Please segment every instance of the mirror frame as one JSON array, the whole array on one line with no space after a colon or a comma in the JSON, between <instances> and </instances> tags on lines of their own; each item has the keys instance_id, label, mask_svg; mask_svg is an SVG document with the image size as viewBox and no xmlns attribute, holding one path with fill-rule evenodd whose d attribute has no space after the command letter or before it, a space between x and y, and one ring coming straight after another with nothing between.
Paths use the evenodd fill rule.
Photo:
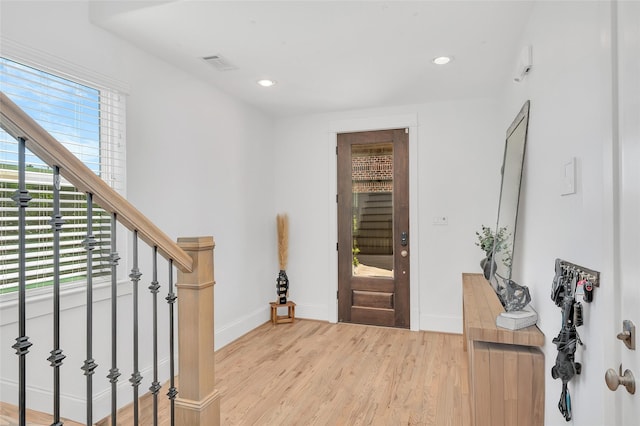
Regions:
<instances>
[{"instance_id":1,"label":"mirror frame","mask_svg":"<svg viewBox=\"0 0 640 426\"><path fill-rule=\"evenodd\" d=\"M527 100L507 130L501 172L501 184L495 232L496 237L502 228L513 226L512 230L505 239L506 245L501 246L497 238L494 238L490 276L489 280L496 291L503 287L507 281L511 280L515 248L518 214L520 199L522 179L528 132L530 101ZM517 194L514 200L505 200L505 175L517 177L514 183L506 182L513 185L517 183ZM521 143L516 146L514 141L509 139L522 122L524 122L524 134ZM511 253L507 256L511 259L508 266L505 262L504 257L498 258L501 247L506 247ZM512 150L521 148L521 155L516 151L518 161L510 164L506 161L511 158ZM504 218L506 208L511 210L515 201L515 210L512 218ZM505 277L499 274L498 262L504 263L506 271ZM511 205L506 206L507 202Z\"/></svg>"}]
</instances>

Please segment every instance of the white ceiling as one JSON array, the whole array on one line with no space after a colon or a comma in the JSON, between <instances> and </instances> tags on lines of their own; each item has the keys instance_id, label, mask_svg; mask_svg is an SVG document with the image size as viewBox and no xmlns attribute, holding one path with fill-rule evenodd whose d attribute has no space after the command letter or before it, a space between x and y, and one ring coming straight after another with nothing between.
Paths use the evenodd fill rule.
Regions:
<instances>
[{"instance_id":1,"label":"white ceiling","mask_svg":"<svg viewBox=\"0 0 640 426\"><path fill-rule=\"evenodd\" d=\"M273 116L281 116L458 99L493 96L512 79L517 53L521 48L522 31L531 9L531 1L455 1L245 1L183 0L179 1L143 1L91 2L91 18L94 23ZM201 58L219 53L239 69L220 72ZM431 59L441 55L453 55L456 59L446 66L436 66ZM261 77L278 81L276 86L266 89L255 84Z\"/></svg>"}]
</instances>

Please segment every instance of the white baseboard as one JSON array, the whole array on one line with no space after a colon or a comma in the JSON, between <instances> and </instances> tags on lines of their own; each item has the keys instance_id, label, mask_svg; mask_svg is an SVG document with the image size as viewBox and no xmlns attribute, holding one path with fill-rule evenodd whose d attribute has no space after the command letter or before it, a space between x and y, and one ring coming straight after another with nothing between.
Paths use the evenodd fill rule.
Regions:
<instances>
[{"instance_id":1,"label":"white baseboard","mask_svg":"<svg viewBox=\"0 0 640 426\"><path fill-rule=\"evenodd\" d=\"M61 392L60 400L61 412L62 417L82 423L86 422L86 400L84 396L80 397L63 392ZM52 389L33 386L26 387L27 408L46 413L53 413L53 393ZM111 390L110 385L101 391L94 393L93 404L93 419L94 423L110 415L111 407ZM127 373L121 372L118 383L118 407L122 408L132 402L132 387ZM0 379L0 390L1 400L14 405L18 405L18 383L12 380ZM149 392L149 387L153 377L153 367L150 366L139 371L143 378L139 388L139 397ZM159 380L162 385L168 380L169 364L169 358L158 360ZM94 386L98 385L97 380L102 380L102 385L107 379L94 375Z\"/></svg>"},{"instance_id":2,"label":"white baseboard","mask_svg":"<svg viewBox=\"0 0 640 426\"><path fill-rule=\"evenodd\" d=\"M28 409L39 411L46 413L52 413L53 401L53 394L52 390L34 386L27 386L26 391L26 404ZM81 399L73 395L61 393L61 416L75 421L84 422L86 419L85 413L86 409L85 399ZM14 405L18 406L18 382L5 379L0 379L0 384L2 401Z\"/></svg>"},{"instance_id":3,"label":"white baseboard","mask_svg":"<svg viewBox=\"0 0 640 426\"><path fill-rule=\"evenodd\" d=\"M243 335L270 320L270 314L269 307L265 306L250 313L230 323L219 326L216 325L215 337L215 341L214 345L216 350L220 349Z\"/></svg>"},{"instance_id":4,"label":"white baseboard","mask_svg":"<svg viewBox=\"0 0 640 426\"><path fill-rule=\"evenodd\" d=\"M266 306L250 313L230 323L219 326L216 326L215 337L215 350L218 350L259 326L270 320L270 308ZM326 305L318 305L300 304L296 303L296 309L295 314L296 318L313 319L315 320L328 321L328 314Z\"/></svg>"},{"instance_id":5,"label":"white baseboard","mask_svg":"<svg viewBox=\"0 0 640 426\"><path fill-rule=\"evenodd\" d=\"M424 314L420 316L420 329L429 331L458 334L462 334L462 318L455 316L441 316Z\"/></svg>"},{"instance_id":6,"label":"white baseboard","mask_svg":"<svg viewBox=\"0 0 640 426\"><path fill-rule=\"evenodd\" d=\"M322 305L300 304L296 303L296 318L310 319L315 320L325 321L329 321L328 314L328 308L326 305Z\"/></svg>"}]
</instances>

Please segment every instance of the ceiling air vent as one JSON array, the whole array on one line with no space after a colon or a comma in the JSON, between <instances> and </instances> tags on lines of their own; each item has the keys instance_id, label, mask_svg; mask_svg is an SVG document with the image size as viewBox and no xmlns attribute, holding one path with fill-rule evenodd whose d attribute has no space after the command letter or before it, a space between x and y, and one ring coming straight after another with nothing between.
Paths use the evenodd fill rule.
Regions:
<instances>
[{"instance_id":1,"label":"ceiling air vent","mask_svg":"<svg viewBox=\"0 0 640 426\"><path fill-rule=\"evenodd\" d=\"M214 67L219 71L226 71L237 70L238 68L223 57L219 55L213 55L201 58Z\"/></svg>"}]
</instances>

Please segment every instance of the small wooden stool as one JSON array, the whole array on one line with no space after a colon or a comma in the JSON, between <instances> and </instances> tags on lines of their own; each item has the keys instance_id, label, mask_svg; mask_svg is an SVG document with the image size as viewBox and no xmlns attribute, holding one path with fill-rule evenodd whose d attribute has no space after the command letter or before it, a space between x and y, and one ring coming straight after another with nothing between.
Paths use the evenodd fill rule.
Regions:
<instances>
[{"instance_id":1,"label":"small wooden stool","mask_svg":"<svg viewBox=\"0 0 640 426\"><path fill-rule=\"evenodd\" d=\"M284 304L280 304L276 302L270 302L271 310L271 320L273 324L289 323L293 323L295 319L295 308L296 304L292 301L288 301ZM277 309L282 307L287 307L288 311L288 315L278 315Z\"/></svg>"}]
</instances>

